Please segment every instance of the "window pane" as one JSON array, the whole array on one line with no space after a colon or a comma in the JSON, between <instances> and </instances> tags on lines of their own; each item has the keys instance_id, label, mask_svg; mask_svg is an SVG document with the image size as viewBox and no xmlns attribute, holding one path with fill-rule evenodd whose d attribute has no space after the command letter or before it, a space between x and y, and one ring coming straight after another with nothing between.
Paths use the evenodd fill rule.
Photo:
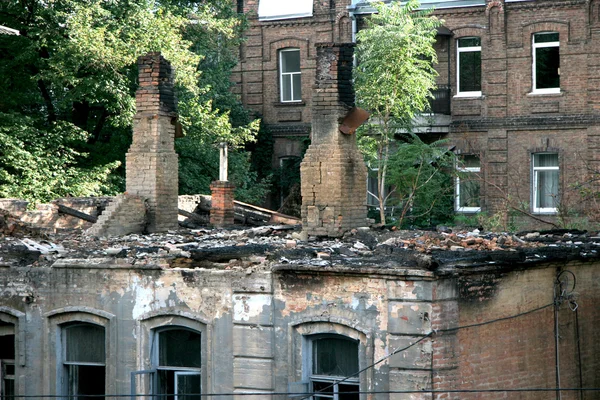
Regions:
<instances>
[{"instance_id":1,"label":"window pane","mask_svg":"<svg viewBox=\"0 0 600 400\"><path fill-rule=\"evenodd\" d=\"M459 90L460 92L481 91L481 51L474 51L472 52L463 52L459 53L459 79L460 85Z\"/></svg>"},{"instance_id":2,"label":"window pane","mask_svg":"<svg viewBox=\"0 0 600 400\"><path fill-rule=\"evenodd\" d=\"M555 170L549 171L537 171L537 191L536 195L537 197L536 202L538 208L556 208L558 204L558 183L559 171Z\"/></svg>"},{"instance_id":3,"label":"window pane","mask_svg":"<svg viewBox=\"0 0 600 400\"><path fill-rule=\"evenodd\" d=\"M550 153L546 154L534 154L534 167L558 167L558 154L554 153Z\"/></svg>"},{"instance_id":4,"label":"window pane","mask_svg":"<svg viewBox=\"0 0 600 400\"><path fill-rule=\"evenodd\" d=\"M295 74L292 76L293 86L293 100L296 101L300 101L301 99L301 74Z\"/></svg>"},{"instance_id":5,"label":"window pane","mask_svg":"<svg viewBox=\"0 0 600 400\"><path fill-rule=\"evenodd\" d=\"M282 78L282 101L292 101L291 87L292 83L292 76L290 75L283 75Z\"/></svg>"},{"instance_id":6,"label":"window pane","mask_svg":"<svg viewBox=\"0 0 600 400\"><path fill-rule=\"evenodd\" d=\"M313 381L313 391L325 394L333 394L334 388L334 384L333 386L332 382L327 382Z\"/></svg>"},{"instance_id":7,"label":"window pane","mask_svg":"<svg viewBox=\"0 0 600 400\"><path fill-rule=\"evenodd\" d=\"M359 400L359 386L357 385L352 385L340 384L339 386L338 384L339 390L339 400Z\"/></svg>"},{"instance_id":8,"label":"window pane","mask_svg":"<svg viewBox=\"0 0 600 400\"><path fill-rule=\"evenodd\" d=\"M559 33L551 32L553 33L540 33L534 34L534 42L537 43L558 42L559 40Z\"/></svg>"},{"instance_id":9,"label":"window pane","mask_svg":"<svg viewBox=\"0 0 600 400\"><path fill-rule=\"evenodd\" d=\"M465 155L461 157L462 163L462 167L465 168L479 168L480 166L480 160L479 156L475 155Z\"/></svg>"},{"instance_id":10,"label":"window pane","mask_svg":"<svg viewBox=\"0 0 600 400\"><path fill-rule=\"evenodd\" d=\"M544 48L539 48L535 49L536 53L536 89L560 88L559 66L560 68L559 47L546 47Z\"/></svg>"},{"instance_id":11,"label":"window pane","mask_svg":"<svg viewBox=\"0 0 600 400\"><path fill-rule=\"evenodd\" d=\"M176 393L178 396L178 400L201 400L201 378L200 374L196 374L184 373L176 372L176 378L177 386Z\"/></svg>"},{"instance_id":12,"label":"window pane","mask_svg":"<svg viewBox=\"0 0 600 400\"><path fill-rule=\"evenodd\" d=\"M461 47L473 47L480 46L481 42L479 37L472 37L470 38L464 38L458 39L458 46Z\"/></svg>"},{"instance_id":13,"label":"window pane","mask_svg":"<svg viewBox=\"0 0 600 400\"><path fill-rule=\"evenodd\" d=\"M97 396L101 396L105 394L105 366L91 366L67 365L67 370L69 389L69 395L74 396L75 400L99 400Z\"/></svg>"},{"instance_id":14,"label":"window pane","mask_svg":"<svg viewBox=\"0 0 600 400\"><path fill-rule=\"evenodd\" d=\"M320 375L349 376L358 372L358 344L353 341L342 339L328 338L313 340L313 374Z\"/></svg>"},{"instance_id":15,"label":"window pane","mask_svg":"<svg viewBox=\"0 0 600 400\"><path fill-rule=\"evenodd\" d=\"M105 337L104 328L99 326L89 324L81 325L76 325L65 328L66 340L66 361L71 362L84 362L105 363Z\"/></svg>"},{"instance_id":16,"label":"window pane","mask_svg":"<svg viewBox=\"0 0 600 400\"><path fill-rule=\"evenodd\" d=\"M480 183L475 176L467 176L474 174L465 173L466 176L460 178L459 187L459 207L480 207Z\"/></svg>"},{"instance_id":17,"label":"window pane","mask_svg":"<svg viewBox=\"0 0 600 400\"><path fill-rule=\"evenodd\" d=\"M282 65L282 73L293 72L300 72L300 53L298 49L293 51L281 51Z\"/></svg>"},{"instance_id":18,"label":"window pane","mask_svg":"<svg viewBox=\"0 0 600 400\"><path fill-rule=\"evenodd\" d=\"M159 332L159 366L186 367L190 367L201 368L201 336L199 333L183 329L175 329Z\"/></svg>"},{"instance_id":19,"label":"window pane","mask_svg":"<svg viewBox=\"0 0 600 400\"><path fill-rule=\"evenodd\" d=\"M10 334L8 335L0 335L0 359L9 360L15 360L15 334Z\"/></svg>"}]
</instances>

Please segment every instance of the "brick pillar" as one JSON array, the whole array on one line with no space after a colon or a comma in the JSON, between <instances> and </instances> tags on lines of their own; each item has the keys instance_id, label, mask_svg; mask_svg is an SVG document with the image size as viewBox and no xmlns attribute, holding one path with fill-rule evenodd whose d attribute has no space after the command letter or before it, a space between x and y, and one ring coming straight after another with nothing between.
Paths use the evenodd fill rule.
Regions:
<instances>
[{"instance_id":1,"label":"brick pillar","mask_svg":"<svg viewBox=\"0 0 600 400\"><path fill-rule=\"evenodd\" d=\"M212 197L210 215L210 224L216 226L226 226L234 224L234 192L235 186L231 183L227 181L213 181L210 186Z\"/></svg>"},{"instance_id":2,"label":"brick pillar","mask_svg":"<svg viewBox=\"0 0 600 400\"><path fill-rule=\"evenodd\" d=\"M169 62L158 53L150 53L138 59L139 77L139 85L136 95L136 113L133 124L133 142L126 156L126 189L129 194L138 195L148 200L147 232L160 232L178 228L178 157L174 149L175 124L177 119L176 108L176 101L173 84L173 70Z\"/></svg>"},{"instance_id":3,"label":"brick pillar","mask_svg":"<svg viewBox=\"0 0 600 400\"><path fill-rule=\"evenodd\" d=\"M302 219L304 229L311 235L336 237L353 228L366 225L367 210L366 205L366 184L367 170L362 155L358 149L355 135L345 135L339 130L342 119L354 105L354 90L351 82L354 45L350 43L318 43L317 48L317 62L316 81L313 87L311 144L308 149L301 165Z\"/></svg>"}]
</instances>

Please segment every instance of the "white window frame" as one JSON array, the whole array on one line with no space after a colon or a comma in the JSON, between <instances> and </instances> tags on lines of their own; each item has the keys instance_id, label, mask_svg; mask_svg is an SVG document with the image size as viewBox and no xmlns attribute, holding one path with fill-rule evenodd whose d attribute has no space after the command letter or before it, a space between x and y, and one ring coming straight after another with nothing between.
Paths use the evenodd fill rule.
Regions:
<instances>
[{"instance_id":1,"label":"white window frame","mask_svg":"<svg viewBox=\"0 0 600 400\"><path fill-rule=\"evenodd\" d=\"M537 201L538 185L538 172L549 171L560 171L560 161L556 152L545 152L541 153L532 153L532 176L533 174L532 196L533 212L543 214L553 214L557 213L558 209L557 207L538 207ZM536 166L535 160L537 155L541 155L544 154L553 154L557 155L557 166L540 167ZM561 181L556 184L559 185ZM560 180L560 174L558 179Z\"/></svg>"},{"instance_id":2,"label":"white window frame","mask_svg":"<svg viewBox=\"0 0 600 400\"><path fill-rule=\"evenodd\" d=\"M279 69L280 91L280 101L283 103L295 103L302 102L301 96L297 99L295 99L295 91L299 89L300 93L301 94L301 69L297 72L283 72L283 57L284 53L291 52L298 52L300 57L300 48L288 48L286 49L281 49L279 52ZM284 100L284 76L290 76L290 86L291 100ZM300 75L300 88L294 90L294 75Z\"/></svg>"},{"instance_id":3,"label":"white window frame","mask_svg":"<svg viewBox=\"0 0 600 400\"><path fill-rule=\"evenodd\" d=\"M467 39L476 38L480 39L480 37L474 36L467 37L461 37L456 40L457 55L456 64L456 85L457 93L455 97L482 97L482 91L460 91L460 61L461 53L474 52L479 52L481 57L481 45L478 46L460 47L458 42L462 39Z\"/></svg>"},{"instance_id":4,"label":"white window frame","mask_svg":"<svg viewBox=\"0 0 600 400\"><path fill-rule=\"evenodd\" d=\"M481 207L460 207L460 175L457 175L456 180L456 184L455 189L456 193L455 200L455 211L459 212L472 213L481 211ZM476 174L475 173L479 174L481 171L481 166L477 167L462 167L457 163L456 169L458 173L467 173L472 174L470 173ZM480 200L481 202L481 195Z\"/></svg>"},{"instance_id":5,"label":"white window frame","mask_svg":"<svg viewBox=\"0 0 600 400\"><path fill-rule=\"evenodd\" d=\"M532 93L537 94L555 94L560 93L560 86L556 88L549 88L539 89L536 87L537 83L536 62L536 49L543 48L556 47L560 50L560 41L536 43L535 39L536 35L541 34L559 34L559 39L561 35L557 32L549 31L547 32L537 32L532 35ZM560 66L559 68L558 73L560 77Z\"/></svg>"}]
</instances>

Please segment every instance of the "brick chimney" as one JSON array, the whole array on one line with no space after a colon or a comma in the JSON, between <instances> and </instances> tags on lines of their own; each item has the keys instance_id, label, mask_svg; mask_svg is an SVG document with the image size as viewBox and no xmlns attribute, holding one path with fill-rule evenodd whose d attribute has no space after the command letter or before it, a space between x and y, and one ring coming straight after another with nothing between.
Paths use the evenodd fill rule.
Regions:
<instances>
[{"instance_id":1,"label":"brick chimney","mask_svg":"<svg viewBox=\"0 0 600 400\"><path fill-rule=\"evenodd\" d=\"M150 53L138 59L139 77L139 85L136 95L136 113L133 124L133 142L126 156L126 189L128 194L139 196L147 200L147 232L157 232L178 229L178 157L174 149L175 124L177 120L176 107L176 100L173 83L173 69L168 61L162 57L160 53Z\"/></svg>"},{"instance_id":2,"label":"brick chimney","mask_svg":"<svg viewBox=\"0 0 600 400\"><path fill-rule=\"evenodd\" d=\"M308 149L301 165L302 218L303 228L310 235L336 237L353 228L366 225L367 212L366 203L366 186L367 170L362 155L358 149L356 135L343 134L340 130L340 126L345 116L354 106L354 90L351 82L353 62L354 43L318 43L317 48L317 60L316 81L313 87L311 144Z\"/></svg>"}]
</instances>

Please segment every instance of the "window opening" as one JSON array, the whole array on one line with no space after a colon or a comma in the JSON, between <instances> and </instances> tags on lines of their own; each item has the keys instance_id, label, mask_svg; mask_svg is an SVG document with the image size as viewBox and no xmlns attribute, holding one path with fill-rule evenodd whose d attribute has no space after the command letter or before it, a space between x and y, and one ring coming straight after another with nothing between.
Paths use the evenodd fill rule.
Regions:
<instances>
[{"instance_id":1,"label":"window opening","mask_svg":"<svg viewBox=\"0 0 600 400\"><path fill-rule=\"evenodd\" d=\"M0 321L0 400L12 400L15 395L15 334L14 325Z\"/></svg>"},{"instance_id":2,"label":"window opening","mask_svg":"<svg viewBox=\"0 0 600 400\"><path fill-rule=\"evenodd\" d=\"M557 212L559 189L559 169L558 154L554 153L540 153L533 155L533 211L541 213L553 213Z\"/></svg>"},{"instance_id":3,"label":"window opening","mask_svg":"<svg viewBox=\"0 0 600 400\"><path fill-rule=\"evenodd\" d=\"M159 330L155 337L155 348L156 352L153 356L157 373L157 392L160 400L201 400L201 337L200 333L187 329L174 329Z\"/></svg>"},{"instance_id":4,"label":"window opening","mask_svg":"<svg viewBox=\"0 0 600 400\"><path fill-rule=\"evenodd\" d=\"M465 38L461 38L457 40L457 96L481 96L481 41L479 37L469 37Z\"/></svg>"},{"instance_id":5,"label":"window opening","mask_svg":"<svg viewBox=\"0 0 600 400\"><path fill-rule=\"evenodd\" d=\"M311 339L312 351L311 353L310 390L319 393L311 398L314 400L324 400L328 399L341 400L359 400L359 377L354 375L359 372L358 349L358 342L342 337L332 337L331 336ZM336 383L346 378L349 378L340 383Z\"/></svg>"},{"instance_id":6,"label":"window opening","mask_svg":"<svg viewBox=\"0 0 600 400\"><path fill-rule=\"evenodd\" d=\"M280 51L279 55L280 61L280 96L281 102L297 102L301 101L301 81L300 58L300 49L285 49Z\"/></svg>"},{"instance_id":7,"label":"window opening","mask_svg":"<svg viewBox=\"0 0 600 400\"><path fill-rule=\"evenodd\" d=\"M533 51L533 91L537 93L560 93L560 65L559 42L559 33L553 32L545 32L543 33L537 33L533 35L533 43L532 47Z\"/></svg>"},{"instance_id":8,"label":"window opening","mask_svg":"<svg viewBox=\"0 0 600 400\"><path fill-rule=\"evenodd\" d=\"M457 167L456 190L456 196L455 209L459 212L479 212L481 209L480 184L480 171L481 173L480 158L476 155L464 155L461 158Z\"/></svg>"},{"instance_id":9,"label":"window opening","mask_svg":"<svg viewBox=\"0 0 600 400\"><path fill-rule=\"evenodd\" d=\"M67 386L65 392L72 398L79 400L94 400L105 394L105 328L88 323L68 325L63 330L63 358L64 378L63 383Z\"/></svg>"}]
</instances>

